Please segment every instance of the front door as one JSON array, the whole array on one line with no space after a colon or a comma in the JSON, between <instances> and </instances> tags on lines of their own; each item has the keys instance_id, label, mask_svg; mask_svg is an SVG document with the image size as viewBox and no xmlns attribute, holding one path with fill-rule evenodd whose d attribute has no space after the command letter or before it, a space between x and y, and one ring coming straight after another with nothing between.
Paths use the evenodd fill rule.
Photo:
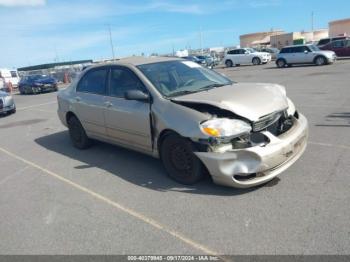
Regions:
<instances>
[{"instance_id":1,"label":"front door","mask_svg":"<svg viewBox=\"0 0 350 262\"><path fill-rule=\"evenodd\" d=\"M136 74L126 67L120 66L112 66L110 71L109 84L109 91L106 103L105 114L107 133L110 138L118 143L129 147L148 151L152 151L152 144L150 122L150 105L148 102L144 102L132 100L128 100L124 98L125 92L132 90L140 90L147 93L147 90Z\"/></svg>"}]
</instances>

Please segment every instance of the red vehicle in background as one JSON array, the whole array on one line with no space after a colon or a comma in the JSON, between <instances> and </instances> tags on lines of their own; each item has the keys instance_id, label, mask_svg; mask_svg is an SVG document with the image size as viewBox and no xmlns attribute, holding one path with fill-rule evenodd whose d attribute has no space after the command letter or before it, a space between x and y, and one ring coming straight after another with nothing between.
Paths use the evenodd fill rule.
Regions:
<instances>
[{"instance_id":1,"label":"red vehicle in background","mask_svg":"<svg viewBox=\"0 0 350 262\"><path fill-rule=\"evenodd\" d=\"M338 57L350 57L350 39L348 38L346 39L333 41L321 47L320 48L320 49L325 50L330 50L335 52Z\"/></svg>"}]
</instances>

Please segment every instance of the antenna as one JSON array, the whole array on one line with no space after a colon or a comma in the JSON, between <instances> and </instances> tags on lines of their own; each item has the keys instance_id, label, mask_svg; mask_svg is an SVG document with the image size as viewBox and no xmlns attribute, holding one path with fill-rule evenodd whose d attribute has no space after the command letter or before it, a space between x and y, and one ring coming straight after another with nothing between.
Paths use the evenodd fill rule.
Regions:
<instances>
[{"instance_id":1,"label":"antenna","mask_svg":"<svg viewBox=\"0 0 350 262\"><path fill-rule=\"evenodd\" d=\"M110 24L108 24L109 35L111 48L113 60L115 59L114 47L113 42L111 28Z\"/></svg>"},{"instance_id":2,"label":"antenna","mask_svg":"<svg viewBox=\"0 0 350 262\"><path fill-rule=\"evenodd\" d=\"M312 10L311 17L311 32L314 32L314 13Z\"/></svg>"}]
</instances>

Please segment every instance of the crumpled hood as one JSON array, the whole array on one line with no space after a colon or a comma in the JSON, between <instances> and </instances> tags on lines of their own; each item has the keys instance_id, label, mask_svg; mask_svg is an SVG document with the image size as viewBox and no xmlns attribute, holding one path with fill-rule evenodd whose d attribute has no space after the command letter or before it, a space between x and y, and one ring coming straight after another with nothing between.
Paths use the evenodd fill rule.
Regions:
<instances>
[{"instance_id":1,"label":"crumpled hood","mask_svg":"<svg viewBox=\"0 0 350 262\"><path fill-rule=\"evenodd\" d=\"M259 83L234 83L234 84L212 89L211 90L185 95L174 98L171 100L195 103L209 104L232 112L251 121L256 121L261 117L269 114L287 109L288 107L287 97L279 85L275 84Z\"/></svg>"}]
</instances>

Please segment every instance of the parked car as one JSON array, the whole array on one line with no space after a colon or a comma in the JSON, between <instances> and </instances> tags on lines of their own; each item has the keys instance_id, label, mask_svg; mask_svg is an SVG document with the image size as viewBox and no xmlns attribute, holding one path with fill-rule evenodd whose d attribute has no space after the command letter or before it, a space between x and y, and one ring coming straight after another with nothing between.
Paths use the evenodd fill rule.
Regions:
<instances>
[{"instance_id":1,"label":"parked car","mask_svg":"<svg viewBox=\"0 0 350 262\"><path fill-rule=\"evenodd\" d=\"M228 51L225 56L223 61L227 67L231 67L235 65L238 66L242 64L251 64L256 65L265 64L271 61L271 56L269 53L265 52L259 52L251 48L239 48L241 49L236 49Z\"/></svg>"},{"instance_id":2,"label":"parked car","mask_svg":"<svg viewBox=\"0 0 350 262\"><path fill-rule=\"evenodd\" d=\"M209 68L213 68L215 66L215 62L214 58L209 55L197 55L196 57L201 61L205 61L205 66Z\"/></svg>"},{"instance_id":3,"label":"parked car","mask_svg":"<svg viewBox=\"0 0 350 262\"><path fill-rule=\"evenodd\" d=\"M323 46L328 44L334 41L339 40L349 39L349 37L345 36L337 36L339 37L327 38L320 39L317 45L320 49Z\"/></svg>"},{"instance_id":4,"label":"parked car","mask_svg":"<svg viewBox=\"0 0 350 262\"><path fill-rule=\"evenodd\" d=\"M319 66L328 64L332 63L336 61L336 54L332 51L324 51L313 45L296 45L292 46L283 47L277 57L276 63L277 67L282 68L287 66L291 66L294 64L314 64Z\"/></svg>"},{"instance_id":5,"label":"parked car","mask_svg":"<svg viewBox=\"0 0 350 262\"><path fill-rule=\"evenodd\" d=\"M19 83L18 88L20 93L23 94L33 94L50 91L56 91L58 90L58 86L57 81L55 78L45 75L28 75L30 76L25 76Z\"/></svg>"},{"instance_id":6,"label":"parked car","mask_svg":"<svg viewBox=\"0 0 350 262\"><path fill-rule=\"evenodd\" d=\"M82 72L77 81L58 93L58 115L63 124L68 127L73 145L80 149L87 149L91 144L91 139L102 140L160 158L169 176L182 184L194 184L204 177L207 170L216 183L228 186L246 188L266 183L291 166L304 152L307 142L308 128L306 119L295 107L291 100L287 97L285 87L275 84L251 83L236 83L214 71L203 67L193 62L177 58L163 57L133 57L122 59L112 64L95 65Z\"/></svg>"},{"instance_id":7,"label":"parked car","mask_svg":"<svg viewBox=\"0 0 350 262\"><path fill-rule=\"evenodd\" d=\"M274 60L276 60L277 56L280 51L278 48L268 47L263 47L265 48L255 49L260 52L265 52L270 54L271 55L271 59Z\"/></svg>"},{"instance_id":8,"label":"parked car","mask_svg":"<svg viewBox=\"0 0 350 262\"><path fill-rule=\"evenodd\" d=\"M200 59L196 56L188 56L184 57L181 58L194 62L203 66L206 66L206 60L204 59Z\"/></svg>"},{"instance_id":9,"label":"parked car","mask_svg":"<svg viewBox=\"0 0 350 262\"><path fill-rule=\"evenodd\" d=\"M337 40L330 43L321 47L322 50L330 50L335 52L338 57L350 57L350 39L346 39L342 40Z\"/></svg>"},{"instance_id":10,"label":"parked car","mask_svg":"<svg viewBox=\"0 0 350 262\"><path fill-rule=\"evenodd\" d=\"M16 108L15 103L13 98L10 94L6 92L0 91L0 114L11 114L16 112Z\"/></svg>"}]
</instances>

